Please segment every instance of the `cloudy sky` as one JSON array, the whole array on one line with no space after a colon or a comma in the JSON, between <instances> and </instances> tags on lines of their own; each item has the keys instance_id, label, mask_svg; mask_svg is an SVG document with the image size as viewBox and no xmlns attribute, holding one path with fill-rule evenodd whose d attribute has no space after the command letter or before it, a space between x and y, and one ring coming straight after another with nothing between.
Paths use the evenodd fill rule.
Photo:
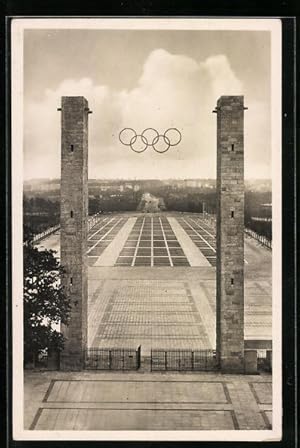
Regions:
<instances>
[{"instance_id":1,"label":"cloudy sky","mask_svg":"<svg viewBox=\"0 0 300 448\"><path fill-rule=\"evenodd\" d=\"M216 178L216 115L212 113L219 95L245 95L245 105L249 108L245 113L245 178L267 178L271 176L270 97L270 36L268 31L216 31L152 30L148 31L106 30L25 30L24 39L24 178L60 177L60 114L57 110L61 96L81 95L86 97L93 114L89 116L89 178ZM182 142L164 154L158 154L149 147L143 154L136 154L119 142L118 133L125 127L135 128L139 135L145 128L156 128L162 135L167 128L176 127L182 132Z\"/></svg>"}]
</instances>

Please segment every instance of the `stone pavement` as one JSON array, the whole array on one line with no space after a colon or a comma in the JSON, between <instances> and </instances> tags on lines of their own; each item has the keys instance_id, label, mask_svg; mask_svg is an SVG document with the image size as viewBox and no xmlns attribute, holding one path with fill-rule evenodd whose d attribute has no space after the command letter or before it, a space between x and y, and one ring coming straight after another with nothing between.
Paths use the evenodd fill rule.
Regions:
<instances>
[{"instance_id":1,"label":"stone pavement","mask_svg":"<svg viewBox=\"0 0 300 448\"><path fill-rule=\"evenodd\" d=\"M215 348L215 295L215 270L212 266L198 267L159 267L155 268L137 267L122 267L106 268L93 266L89 271L89 319L88 334L89 346L106 348L123 347L135 347L142 345L143 354L148 354L151 348L173 349L192 349ZM263 340L272 338L271 305L271 284L267 277L261 278L258 272L247 265L245 283L245 339Z\"/></svg>"},{"instance_id":2,"label":"stone pavement","mask_svg":"<svg viewBox=\"0 0 300 448\"><path fill-rule=\"evenodd\" d=\"M215 241L213 229L199 217L175 213L155 214L155 221L150 214L145 221L142 214L115 214L104 216L89 232L89 266L88 347L114 348L142 346L142 356L148 356L151 348L172 349L190 349L215 348L216 277L215 268ZM33 429L96 429L138 429L149 430L212 429L270 429L272 420L272 380L270 375L242 376L213 373L168 373L146 372L128 373L87 371L79 373L61 372L27 372L25 374L25 427ZM272 339L272 275L271 252L252 239L245 236L245 339ZM59 248L59 235L52 235L49 239L42 242L43 246ZM130 252L128 264L117 266L123 251L124 257ZM167 264L162 266L156 265L155 256L167 259ZM187 265L174 265L176 257L182 263Z\"/></svg>"},{"instance_id":3,"label":"stone pavement","mask_svg":"<svg viewBox=\"0 0 300 448\"><path fill-rule=\"evenodd\" d=\"M145 214L136 213L118 214L102 215L95 226L89 231L89 323L88 328L89 346L104 347L136 347L141 344L144 354L152 348L176 348L187 349L215 348L215 239L213 226L200 215L175 213ZM271 252L249 237L245 236L245 339L272 340L272 315ZM46 247L54 246L57 250L59 235L53 235L41 243ZM186 263L188 266L176 265L177 263Z\"/></svg>"},{"instance_id":4,"label":"stone pavement","mask_svg":"<svg viewBox=\"0 0 300 448\"><path fill-rule=\"evenodd\" d=\"M182 248L184 252L187 256L189 262L191 266L206 266L210 264L207 259L194 243L190 237L185 231L179 223L177 219L173 217L168 217L168 220L174 232L176 237L180 242Z\"/></svg>"},{"instance_id":5,"label":"stone pavement","mask_svg":"<svg viewBox=\"0 0 300 448\"><path fill-rule=\"evenodd\" d=\"M96 278L89 278L89 320L88 335L89 345L93 347L136 347L141 344L143 353L149 355L151 348L165 348L198 349L211 348L215 346L215 320L211 315L204 315L203 310L211 309L205 291L197 281L187 281L183 275L181 280L177 280L179 272L176 268L177 277L171 267L170 279L161 279L160 272L167 268L161 268L159 272L155 270L157 275L155 279L149 279L148 269L144 268L135 269L136 278L130 279L126 274L130 268L114 268L115 278L106 278L105 273L99 270ZM206 279L212 278L211 268L207 268ZM191 287L195 291L192 295Z\"/></svg>"},{"instance_id":6,"label":"stone pavement","mask_svg":"<svg viewBox=\"0 0 300 448\"><path fill-rule=\"evenodd\" d=\"M117 373L83 372L79 373L53 372L33 372L27 371L25 375L25 429L38 430L234 430L258 430L271 429L272 415L272 380L270 375L223 375L219 373L173 373Z\"/></svg>"},{"instance_id":7,"label":"stone pavement","mask_svg":"<svg viewBox=\"0 0 300 448\"><path fill-rule=\"evenodd\" d=\"M127 239L136 221L136 217L132 217L127 220L121 229L116 236L112 241L104 250L97 260L94 265L97 266L114 266Z\"/></svg>"}]
</instances>

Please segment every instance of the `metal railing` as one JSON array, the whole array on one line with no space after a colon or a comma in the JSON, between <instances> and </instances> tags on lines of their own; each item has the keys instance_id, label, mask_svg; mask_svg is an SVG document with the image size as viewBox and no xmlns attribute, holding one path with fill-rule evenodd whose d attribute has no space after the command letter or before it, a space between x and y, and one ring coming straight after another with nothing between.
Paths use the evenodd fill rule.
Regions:
<instances>
[{"instance_id":1,"label":"metal railing","mask_svg":"<svg viewBox=\"0 0 300 448\"><path fill-rule=\"evenodd\" d=\"M218 370L218 362L215 350L180 350L172 349L168 350L156 349L151 349L151 358L150 362L151 366L151 371L203 371Z\"/></svg>"},{"instance_id":2,"label":"metal railing","mask_svg":"<svg viewBox=\"0 0 300 448\"><path fill-rule=\"evenodd\" d=\"M39 233L35 235L34 236L32 240L35 244L36 243L41 241L50 235L54 233L60 229L60 225L58 224L54 226L48 228L42 232ZM102 214L98 213L88 218L88 231L98 222Z\"/></svg>"},{"instance_id":3,"label":"metal railing","mask_svg":"<svg viewBox=\"0 0 300 448\"><path fill-rule=\"evenodd\" d=\"M246 227L245 226L244 233L256 240L264 246L270 249L272 249L272 240L271 240L264 236L259 234L251 229L250 229ZM204 215L203 213L203 218L207 221L208 225L213 229L216 230L216 216L205 213ZM268 220L272 221L272 217Z\"/></svg>"},{"instance_id":4,"label":"metal railing","mask_svg":"<svg viewBox=\"0 0 300 448\"><path fill-rule=\"evenodd\" d=\"M129 348L87 348L85 355L85 368L93 370L138 370L140 366L141 362L141 345L137 349Z\"/></svg>"},{"instance_id":5,"label":"metal railing","mask_svg":"<svg viewBox=\"0 0 300 448\"><path fill-rule=\"evenodd\" d=\"M88 230L87 228L88 232L92 227L94 227L99 220L102 215L99 213L97 213L93 215L88 218Z\"/></svg>"},{"instance_id":6,"label":"metal railing","mask_svg":"<svg viewBox=\"0 0 300 448\"><path fill-rule=\"evenodd\" d=\"M32 240L35 243L40 241L44 239L49 236L49 235L55 233L58 229L59 231L60 225L55 225L57 226L53 226L47 229L46 230L35 235L34 236Z\"/></svg>"},{"instance_id":7,"label":"metal railing","mask_svg":"<svg viewBox=\"0 0 300 448\"><path fill-rule=\"evenodd\" d=\"M251 237L255 239L267 248L272 249L272 241L262 235L260 235L254 231L248 228L245 228L244 232Z\"/></svg>"}]
</instances>

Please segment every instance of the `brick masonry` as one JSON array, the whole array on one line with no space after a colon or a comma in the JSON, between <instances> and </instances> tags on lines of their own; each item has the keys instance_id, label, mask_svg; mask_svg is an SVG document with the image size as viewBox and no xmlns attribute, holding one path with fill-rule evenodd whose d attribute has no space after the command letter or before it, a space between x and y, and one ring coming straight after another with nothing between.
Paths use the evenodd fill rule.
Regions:
<instances>
[{"instance_id":1,"label":"brick masonry","mask_svg":"<svg viewBox=\"0 0 300 448\"><path fill-rule=\"evenodd\" d=\"M87 342L87 300L88 296L87 281L87 228L88 206L88 118L89 109L87 100L83 97L62 97L61 112L61 215L60 219L61 229L61 263L65 271L63 278L66 293L70 297L72 306L70 322L69 326L63 326L62 330L66 340L65 346L61 356L61 370L82 370L84 352Z\"/></svg>"},{"instance_id":2,"label":"brick masonry","mask_svg":"<svg viewBox=\"0 0 300 448\"><path fill-rule=\"evenodd\" d=\"M220 364L222 371L235 372L244 372L244 366L244 100L243 96L223 96L218 99L216 111L217 115L217 242L217 305L216 309L217 319L217 347L220 357Z\"/></svg>"}]
</instances>

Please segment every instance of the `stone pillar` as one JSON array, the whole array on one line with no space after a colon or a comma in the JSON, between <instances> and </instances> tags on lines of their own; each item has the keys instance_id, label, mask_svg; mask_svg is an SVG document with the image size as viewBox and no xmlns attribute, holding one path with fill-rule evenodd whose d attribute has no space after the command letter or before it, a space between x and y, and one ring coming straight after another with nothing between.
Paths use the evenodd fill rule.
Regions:
<instances>
[{"instance_id":1,"label":"stone pillar","mask_svg":"<svg viewBox=\"0 0 300 448\"><path fill-rule=\"evenodd\" d=\"M216 308L217 312L216 320L217 326L217 351L219 358L221 370L225 372L244 372L244 101L243 96L223 96L218 99L216 111L217 117L217 238L217 264L216 268L217 286Z\"/></svg>"},{"instance_id":2,"label":"stone pillar","mask_svg":"<svg viewBox=\"0 0 300 448\"><path fill-rule=\"evenodd\" d=\"M246 374L257 374L258 369L257 354L257 350L254 350L248 349L244 351L244 370Z\"/></svg>"},{"instance_id":3,"label":"stone pillar","mask_svg":"<svg viewBox=\"0 0 300 448\"><path fill-rule=\"evenodd\" d=\"M72 310L71 311L70 322L68 326L62 326L62 331L66 339L65 346L60 359L60 366L62 370L82 370L84 363L84 353L87 342L87 303L88 299L87 282L87 230L88 208L88 116L89 110L87 100L83 97L62 97L61 109L61 207L60 224L61 264L65 270L63 282L67 296L71 299Z\"/></svg>"}]
</instances>

